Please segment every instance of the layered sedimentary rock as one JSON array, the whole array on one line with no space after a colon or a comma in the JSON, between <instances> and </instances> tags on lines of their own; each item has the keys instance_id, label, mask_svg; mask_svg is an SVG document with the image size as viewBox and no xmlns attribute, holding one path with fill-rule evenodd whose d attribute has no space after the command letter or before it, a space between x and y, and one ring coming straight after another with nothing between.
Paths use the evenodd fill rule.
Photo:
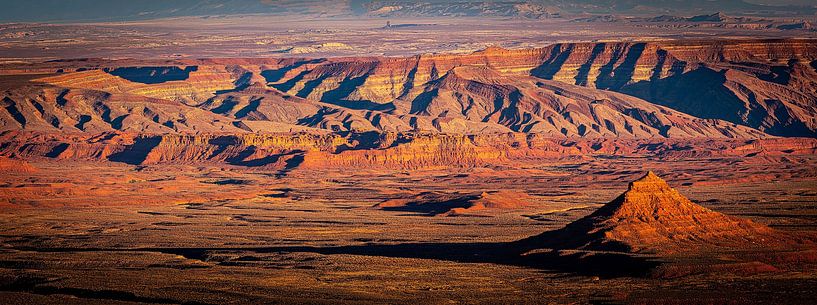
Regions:
<instances>
[{"instance_id":1,"label":"layered sedimentary rock","mask_svg":"<svg viewBox=\"0 0 817 305\"><path fill-rule=\"evenodd\" d=\"M303 166L307 168L329 168L333 167L350 168L394 168L413 169L420 168L471 167L492 164L499 164L509 160L505 157L506 151L497 149L493 146L483 145L476 145L471 137L460 135L442 135L420 134L421 135L402 136L389 146L382 149L366 149L367 145L360 145L359 149L345 150L335 154L324 152L311 153L305 156Z\"/></svg>"},{"instance_id":2,"label":"layered sedimentary rock","mask_svg":"<svg viewBox=\"0 0 817 305\"><path fill-rule=\"evenodd\" d=\"M9 173L29 173L37 171L37 169L26 161L22 160L11 159L6 157L0 157L0 172Z\"/></svg>"},{"instance_id":3,"label":"layered sedimentary rock","mask_svg":"<svg viewBox=\"0 0 817 305\"><path fill-rule=\"evenodd\" d=\"M472 194L424 193L406 198L400 198L390 199L375 205L374 207L382 210L412 212L433 216L453 216L472 215L489 210L517 209L526 207L532 204L532 198L527 193L504 190L492 192L484 192Z\"/></svg>"},{"instance_id":4,"label":"layered sedimentary rock","mask_svg":"<svg viewBox=\"0 0 817 305\"><path fill-rule=\"evenodd\" d=\"M276 133L254 134L249 133L177 134L148 134L121 132L109 132L96 134L11 131L0 132L0 156L24 159L47 159L121 162L131 164L179 164L212 163L252 167L321 169L374 168L409 169L444 167L471 167L534 164L555 160L578 159L605 156L649 157L671 160L695 158L739 158L745 162L780 162L789 157L817 154L817 140L777 138L753 140L725 139L668 139L576 138L550 137L544 134L513 133L473 135L426 133L380 133L376 132L356 133Z\"/></svg>"},{"instance_id":5,"label":"layered sedimentary rock","mask_svg":"<svg viewBox=\"0 0 817 305\"><path fill-rule=\"evenodd\" d=\"M814 63L817 58L817 45L811 40L780 40L776 41L696 41L641 43L582 43L558 44L539 49L511 50L492 48L466 55L423 55L411 58L385 59L334 59L311 65L286 66L272 69L279 77L270 80L272 86L297 96L353 107L390 109L399 106L399 100L413 100L419 93L415 89L443 77L454 68L466 66L484 67L504 76L530 75L538 78L594 88L623 92L703 118L722 119L784 136L813 136L815 128L815 78Z\"/></svg>"},{"instance_id":6,"label":"layered sedimentary rock","mask_svg":"<svg viewBox=\"0 0 817 305\"><path fill-rule=\"evenodd\" d=\"M695 138L754 138L765 137L762 133L752 129L717 120L703 120L624 95L590 89L524 76L504 76L491 69L480 67L457 67L446 73L442 78L418 88L418 95L411 100L410 105L398 105L398 109L409 106L408 112L439 117L458 118L475 121L492 122L518 132L540 133L558 136L647 138L652 137Z\"/></svg>"},{"instance_id":7,"label":"layered sedimentary rock","mask_svg":"<svg viewBox=\"0 0 817 305\"><path fill-rule=\"evenodd\" d=\"M174 80L162 81L164 77L159 71L151 77L131 77L127 72L115 73L116 69L110 71L98 70L83 71L39 79L43 82L67 88L78 88L99 90L110 93L124 93L160 99L196 102L205 100L219 91L234 89L242 76L236 77L235 73L231 73L230 67L216 65L212 66L195 66L185 77Z\"/></svg>"},{"instance_id":8,"label":"layered sedimentary rock","mask_svg":"<svg viewBox=\"0 0 817 305\"><path fill-rule=\"evenodd\" d=\"M57 88L67 88L92 100L101 99L83 88L104 94L134 96L171 101L204 109L240 122L231 123L249 132L303 130L291 125L338 131L400 131L419 130L462 133L477 133L510 131L549 132L573 135L633 137L710 137L713 133L731 137L757 137L756 133L713 121L704 123L649 104L659 104L701 119L723 120L776 135L789 136L814 136L817 129L816 78L817 46L810 40L758 40L754 41L709 41L590 43L567 43L532 49L510 50L491 48L469 54L435 54L401 58L263 59L219 59L162 61L153 66L132 67L133 61L104 61L51 63L57 71L77 71L38 79ZM587 117L591 109L585 109L578 119L570 107L595 108L583 104L596 103L594 99L629 102L598 112L612 114L616 119ZM624 98L600 91L568 87L561 84L616 91L643 99ZM1 114L7 130L15 127L13 109ZM662 113L679 118L675 120L648 118ZM539 85L537 92L522 88L532 83ZM631 118L650 129L644 132ZM667 124L671 132L662 131Z\"/></svg>"},{"instance_id":9,"label":"layered sedimentary rock","mask_svg":"<svg viewBox=\"0 0 817 305\"><path fill-rule=\"evenodd\" d=\"M3 108L0 113L1 130L55 131L96 133L110 131L123 131L152 133L243 132L240 128L235 127L229 119L205 110L189 106L179 102L123 93L113 93L96 90L33 86L8 90L1 95Z\"/></svg>"},{"instance_id":10,"label":"layered sedimentary rock","mask_svg":"<svg viewBox=\"0 0 817 305\"><path fill-rule=\"evenodd\" d=\"M521 243L547 248L657 253L677 253L683 251L710 249L741 249L784 245L793 239L762 224L716 212L694 203L669 186L665 181L651 172L638 180L631 182L627 191L595 212L560 229L527 239Z\"/></svg>"}]
</instances>

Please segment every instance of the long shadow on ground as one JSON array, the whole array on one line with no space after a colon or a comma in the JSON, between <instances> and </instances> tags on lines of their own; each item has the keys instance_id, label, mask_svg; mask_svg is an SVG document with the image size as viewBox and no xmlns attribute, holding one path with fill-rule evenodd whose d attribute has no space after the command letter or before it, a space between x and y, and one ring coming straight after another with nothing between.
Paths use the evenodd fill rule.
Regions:
<instances>
[{"instance_id":1,"label":"long shadow on ground","mask_svg":"<svg viewBox=\"0 0 817 305\"><path fill-rule=\"evenodd\" d=\"M342 254L400 258L412 258L442 260L464 263L490 263L531 268L555 272L597 276L606 278L623 277L637 277L649 275L647 274L661 263L645 257L633 256L622 253L606 252L569 252L548 250L528 252L530 247L518 242L508 243L415 243L393 244L373 244L349 246L320 247L306 246L289 246L250 248L157 248L144 250L180 255L190 259L208 260L210 253L222 251L237 251L259 253L294 252L303 252L330 255Z\"/></svg>"},{"instance_id":2,"label":"long shadow on ground","mask_svg":"<svg viewBox=\"0 0 817 305\"><path fill-rule=\"evenodd\" d=\"M329 246L325 247L305 246L242 247L186 248L155 248L119 249L59 248L16 248L20 250L47 252L86 252L109 251L138 251L157 252L184 256L189 259L212 262L219 252L247 252L259 254L270 253L295 253L300 252L333 255L341 254L401 258L433 259L463 263L489 263L532 268L551 272L598 276L606 278L623 277L639 277L644 276L661 263L648 257L627 255L623 253L608 252L560 251L545 249L534 251L533 246L520 242L510 242L506 243L414 243L392 244L372 244L348 246Z\"/></svg>"}]
</instances>

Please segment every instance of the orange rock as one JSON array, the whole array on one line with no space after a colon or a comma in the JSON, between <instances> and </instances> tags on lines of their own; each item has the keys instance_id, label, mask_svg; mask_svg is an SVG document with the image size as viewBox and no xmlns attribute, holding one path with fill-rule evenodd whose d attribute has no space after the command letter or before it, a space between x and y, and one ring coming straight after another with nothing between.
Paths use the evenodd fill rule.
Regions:
<instances>
[{"instance_id":1,"label":"orange rock","mask_svg":"<svg viewBox=\"0 0 817 305\"><path fill-rule=\"evenodd\" d=\"M791 239L784 234L758 223L716 212L693 203L671 187L663 180L651 172L630 184L628 190L620 196L591 214L570 224L559 230L547 232L523 241L528 244L563 249L603 250L652 253L677 253L684 255L685 251L719 249L772 248L786 245L786 241Z\"/></svg>"},{"instance_id":2,"label":"orange rock","mask_svg":"<svg viewBox=\"0 0 817 305\"><path fill-rule=\"evenodd\" d=\"M37 169L26 161L7 158L5 157L0 157L0 172L13 173L29 173L37 171Z\"/></svg>"}]
</instances>

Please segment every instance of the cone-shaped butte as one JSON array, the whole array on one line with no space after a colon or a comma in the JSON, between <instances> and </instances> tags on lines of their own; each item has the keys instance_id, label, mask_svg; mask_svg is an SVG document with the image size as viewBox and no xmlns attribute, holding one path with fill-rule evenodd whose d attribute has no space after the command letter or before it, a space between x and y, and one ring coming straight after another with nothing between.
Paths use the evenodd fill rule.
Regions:
<instances>
[{"instance_id":1,"label":"cone-shaped butte","mask_svg":"<svg viewBox=\"0 0 817 305\"><path fill-rule=\"evenodd\" d=\"M571 249L652 253L677 253L685 250L710 248L715 249L740 249L772 246L783 241L782 234L762 224L716 212L691 202L654 173L650 172L643 177L630 183L627 191L595 212L558 230L548 232L522 241L538 248Z\"/></svg>"}]
</instances>

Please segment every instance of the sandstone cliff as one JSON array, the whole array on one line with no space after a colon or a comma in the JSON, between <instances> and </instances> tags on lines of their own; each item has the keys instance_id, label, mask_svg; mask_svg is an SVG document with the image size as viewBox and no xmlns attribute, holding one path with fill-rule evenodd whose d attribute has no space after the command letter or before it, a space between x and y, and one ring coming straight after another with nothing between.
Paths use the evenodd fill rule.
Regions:
<instances>
[{"instance_id":1,"label":"sandstone cliff","mask_svg":"<svg viewBox=\"0 0 817 305\"><path fill-rule=\"evenodd\" d=\"M26 125L35 110L45 115L46 129L55 116L48 105L85 98L91 104L107 100L176 102L176 112L193 111L183 105L212 112L215 116L199 114L179 118L158 116L161 124L184 125L186 119L203 117L212 126L197 130L181 128L180 132L238 129L255 132L302 131L305 127L336 131L431 131L457 133L534 132L593 137L761 137L754 129L780 136L814 136L817 129L816 83L817 48L812 40L758 40L754 41L699 41L595 43L562 43L541 48L514 50L491 48L470 54L434 54L400 58L367 57L316 59L219 59L142 62L130 60L45 63L26 68L67 72L37 80L47 89L20 89L5 93L0 118L4 129L37 129L38 124ZM33 94L32 90L55 91L36 99L40 109L22 109L25 97ZM143 121L129 130L157 131L164 128ZM76 125L91 114L78 110L69 125ZM116 124L111 129L128 129L132 124ZM133 111L122 110L111 121ZM618 91L630 96L617 95L608 91Z\"/></svg>"},{"instance_id":2,"label":"sandstone cliff","mask_svg":"<svg viewBox=\"0 0 817 305\"><path fill-rule=\"evenodd\" d=\"M683 255L682 251L696 251L718 249L772 248L776 246L786 245L792 238L763 225L747 220L722 214L693 203L671 187L663 180L651 172L643 177L630 183L628 190L590 215L569 224L561 229L530 238L521 242L531 246L548 248L657 253L666 254L671 253Z\"/></svg>"}]
</instances>

